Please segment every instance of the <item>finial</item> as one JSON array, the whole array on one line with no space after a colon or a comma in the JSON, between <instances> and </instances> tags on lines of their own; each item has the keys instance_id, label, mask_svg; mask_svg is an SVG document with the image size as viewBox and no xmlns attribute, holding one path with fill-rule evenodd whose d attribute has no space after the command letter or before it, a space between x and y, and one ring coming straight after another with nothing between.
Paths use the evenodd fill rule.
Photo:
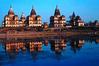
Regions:
<instances>
[{"instance_id":1,"label":"finial","mask_svg":"<svg viewBox=\"0 0 99 66\"><path fill-rule=\"evenodd\" d=\"M24 12L21 13L24 14Z\"/></svg>"},{"instance_id":2,"label":"finial","mask_svg":"<svg viewBox=\"0 0 99 66\"><path fill-rule=\"evenodd\" d=\"M13 11L12 6L11 4L10 7L10 11Z\"/></svg>"},{"instance_id":3,"label":"finial","mask_svg":"<svg viewBox=\"0 0 99 66\"><path fill-rule=\"evenodd\" d=\"M58 6L56 4L56 9L58 9Z\"/></svg>"},{"instance_id":4,"label":"finial","mask_svg":"<svg viewBox=\"0 0 99 66\"><path fill-rule=\"evenodd\" d=\"M72 16L76 17L75 16L75 13L74 10Z\"/></svg>"},{"instance_id":5,"label":"finial","mask_svg":"<svg viewBox=\"0 0 99 66\"><path fill-rule=\"evenodd\" d=\"M12 8L12 5L10 5L10 8Z\"/></svg>"},{"instance_id":6,"label":"finial","mask_svg":"<svg viewBox=\"0 0 99 66\"><path fill-rule=\"evenodd\" d=\"M24 17L25 16L24 13L23 11L21 16Z\"/></svg>"},{"instance_id":7,"label":"finial","mask_svg":"<svg viewBox=\"0 0 99 66\"><path fill-rule=\"evenodd\" d=\"M32 9L34 9L33 5L32 4Z\"/></svg>"},{"instance_id":8,"label":"finial","mask_svg":"<svg viewBox=\"0 0 99 66\"><path fill-rule=\"evenodd\" d=\"M74 14L75 14L74 10L73 13Z\"/></svg>"}]
</instances>

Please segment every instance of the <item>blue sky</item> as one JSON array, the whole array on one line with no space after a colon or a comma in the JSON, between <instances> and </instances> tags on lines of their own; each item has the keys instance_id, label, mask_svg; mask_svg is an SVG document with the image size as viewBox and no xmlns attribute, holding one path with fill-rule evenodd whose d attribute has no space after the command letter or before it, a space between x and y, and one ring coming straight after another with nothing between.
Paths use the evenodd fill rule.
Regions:
<instances>
[{"instance_id":1,"label":"blue sky","mask_svg":"<svg viewBox=\"0 0 99 66\"><path fill-rule=\"evenodd\" d=\"M67 20L68 20L70 15L71 15L73 11L78 15L80 15L83 20L87 22L91 20L99 19L99 5L98 7L99 3L99 0L0 0L0 24L1 24L3 20L5 15L7 14L11 4L12 6L12 7L16 15L18 15L20 18L20 16L23 11L26 16L29 15L31 10L32 6L34 7L37 13L37 14L42 16L42 21L45 22L47 21L48 23L49 21L50 16L54 14L54 12L56 5L58 6L61 12L61 14L65 15Z\"/></svg>"}]
</instances>

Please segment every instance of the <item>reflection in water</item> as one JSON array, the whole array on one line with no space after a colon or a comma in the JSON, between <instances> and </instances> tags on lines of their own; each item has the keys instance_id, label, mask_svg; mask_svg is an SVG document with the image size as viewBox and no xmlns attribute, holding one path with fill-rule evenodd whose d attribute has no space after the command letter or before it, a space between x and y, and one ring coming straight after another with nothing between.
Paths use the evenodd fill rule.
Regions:
<instances>
[{"instance_id":1,"label":"reflection in water","mask_svg":"<svg viewBox=\"0 0 99 66\"><path fill-rule=\"evenodd\" d=\"M35 61L39 59L53 58L59 60L63 59L62 58L62 55L64 55L64 51L70 50L65 48L70 47L70 48L74 53L78 53L76 52L81 50L80 49L84 46L86 42L91 42L89 43L95 42L95 44L99 44L99 38L94 38L94 39L87 37L89 38L80 38L82 39L78 38L64 38L60 37L56 38L55 37L53 38L44 38L28 39L2 39L0 40L1 44L2 47L6 54L7 55L2 56L4 57L8 57L9 60L11 61L11 60L13 61L17 59L19 56L19 59L24 56L27 55L26 57L28 56L29 58L29 55L31 59ZM1 54L0 52L0 56L1 58ZM46 49L43 48L45 47ZM49 48L50 50L47 49ZM1 61L0 63L1 65Z\"/></svg>"},{"instance_id":2,"label":"reflection in water","mask_svg":"<svg viewBox=\"0 0 99 66\"><path fill-rule=\"evenodd\" d=\"M42 41L43 40L36 40L36 41L29 39L31 40L26 39L28 40L25 39L25 41L20 41L18 42L17 40L13 41L6 40L6 43L5 41L3 45L5 46L5 50L9 56L11 60L12 58L15 59L17 54L20 52L22 52L24 55L26 51L29 51L32 56L33 59L36 59L37 56L36 55L42 51L43 51L42 48L43 43L45 45L43 46L48 46L48 44L50 44L50 48L54 53L55 51L55 55L56 53L59 58L59 55L57 54L61 54L62 50L64 50L66 47L66 43L64 39L58 39L48 40L50 41L46 40ZM28 42L25 42L26 41Z\"/></svg>"},{"instance_id":3,"label":"reflection in water","mask_svg":"<svg viewBox=\"0 0 99 66\"><path fill-rule=\"evenodd\" d=\"M51 48L52 51L55 51L56 54L60 54L62 51L62 50L66 48L66 43L64 39L53 39L55 40L50 40Z\"/></svg>"},{"instance_id":4,"label":"reflection in water","mask_svg":"<svg viewBox=\"0 0 99 66\"><path fill-rule=\"evenodd\" d=\"M10 53L13 52L11 53L16 52L16 53L19 52L19 50L25 51L26 49L25 44L22 42L7 42L5 45L5 50Z\"/></svg>"},{"instance_id":5,"label":"reflection in water","mask_svg":"<svg viewBox=\"0 0 99 66\"><path fill-rule=\"evenodd\" d=\"M84 43L84 40L71 40L70 43L71 47L75 54L77 50L80 50L80 47L81 49Z\"/></svg>"}]
</instances>

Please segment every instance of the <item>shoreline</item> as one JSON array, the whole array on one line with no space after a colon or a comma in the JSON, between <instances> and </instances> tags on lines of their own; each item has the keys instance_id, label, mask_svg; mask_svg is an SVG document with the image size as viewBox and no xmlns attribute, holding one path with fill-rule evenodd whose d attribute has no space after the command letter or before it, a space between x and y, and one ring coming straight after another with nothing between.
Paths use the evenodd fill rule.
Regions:
<instances>
[{"instance_id":1,"label":"shoreline","mask_svg":"<svg viewBox=\"0 0 99 66\"><path fill-rule=\"evenodd\" d=\"M68 37L70 36L74 36L79 35L77 36L81 35L94 36L99 36L99 31L73 31L59 32L39 32L25 31L16 31L14 32L0 33L0 38L30 38L43 37L48 37L57 36L61 36L66 37L64 36Z\"/></svg>"}]
</instances>

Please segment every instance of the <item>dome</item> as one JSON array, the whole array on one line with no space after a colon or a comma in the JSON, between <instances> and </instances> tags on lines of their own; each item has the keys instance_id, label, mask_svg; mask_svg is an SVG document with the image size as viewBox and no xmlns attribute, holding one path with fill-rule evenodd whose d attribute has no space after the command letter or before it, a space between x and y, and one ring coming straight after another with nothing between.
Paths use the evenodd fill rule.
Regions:
<instances>
[{"instance_id":1,"label":"dome","mask_svg":"<svg viewBox=\"0 0 99 66\"><path fill-rule=\"evenodd\" d=\"M37 17L41 17L39 14Z\"/></svg>"}]
</instances>

